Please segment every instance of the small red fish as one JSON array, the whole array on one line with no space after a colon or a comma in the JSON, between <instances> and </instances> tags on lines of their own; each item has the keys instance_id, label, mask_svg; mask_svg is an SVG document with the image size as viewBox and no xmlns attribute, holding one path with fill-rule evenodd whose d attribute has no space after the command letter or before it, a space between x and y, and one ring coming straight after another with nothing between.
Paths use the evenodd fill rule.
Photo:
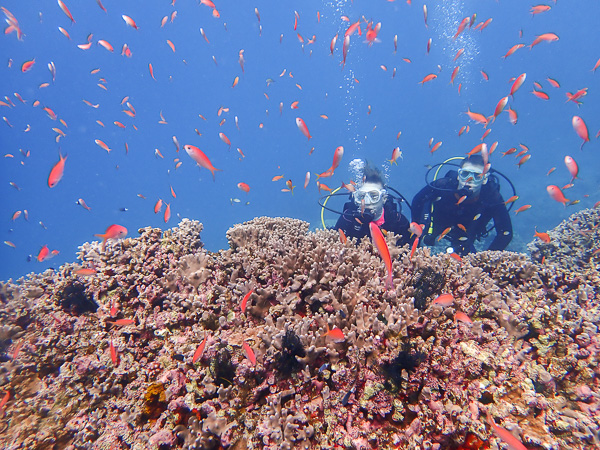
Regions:
<instances>
[{"instance_id":1,"label":"small red fish","mask_svg":"<svg viewBox=\"0 0 600 450\"><path fill-rule=\"evenodd\" d=\"M386 281L386 289L390 289L393 288L393 278L392 263L388 247L384 237L378 225L373 222L370 222L369 225L371 235L373 242L377 249L386 267L388 274Z\"/></svg>"},{"instance_id":2,"label":"small red fish","mask_svg":"<svg viewBox=\"0 0 600 450\"><path fill-rule=\"evenodd\" d=\"M413 242L411 250L409 257L409 261L410 259L411 261L418 246L419 241L419 237L417 236Z\"/></svg>"},{"instance_id":3,"label":"small red fish","mask_svg":"<svg viewBox=\"0 0 600 450\"><path fill-rule=\"evenodd\" d=\"M575 131L580 138L583 139L583 143L581 145L581 149L585 143L590 141L589 134L587 127L584 121L581 117L577 116L573 116L572 120L572 124Z\"/></svg>"},{"instance_id":4,"label":"small red fish","mask_svg":"<svg viewBox=\"0 0 600 450\"><path fill-rule=\"evenodd\" d=\"M445 307L452 305L454 302L454 298L451 294L447 293L439 296L433 301L432 305L439 305Z\"/></svg>"},{"instance_id":5,"label":"small red fish","mask_svg":"<svg viewBox=\"0 0 600 450\"><path fill-rule=\"evenodd\" d=\"M329 337L335 341L340 341L345 340L345 337L343 331L339 328L335 327L332 329L330 329L328 324L326 324L327 330L323 335L325 338L325 336Z\"/></svg>"},{"instance_id":6,"label":"small red fish","mask_svg":"<svg viewBox=\"0 0 600 450\"><path fill-rule=\"evenodd\" d=\"M574 159L570 156L565 156L564 161L567 168L572 177L572 181L577 178L578 172L578 166Z\"/></svg>"},{"instance_id":7,"label":"small red fish","mask_svg":"<svg viewBox=\"0 0 600 450\"><path fill-rule=\"evenodd\" d=\"M244 342L243 343L243 348L246 355L246 356L253 366L255 366L257 361L256 358L255 354L251 347L250 347L248 343Z\"/></svg>"},{"instance_id":8,"label":"small red fish","mask_svg":"<svg viewBox=\"0 0 600 450\"><path fill-rule=\"evenodd\" d=\"M106 322L117 326L126 326L134 324L136 322L132 319L119 319L115 321L108 321Z\"/></svg>"},{"instance_id":9,"label":"small red fish","mask_svg":"<svg viewBox=\"0 0 600 450\"><path fill-rule=\"evenodd\" d=\"M114 345L113 344L111 339L109 342L110 354L113 365L114 366L118 366L119 362L119 359L118 352Z\"/></svg>"},{"instance_id":10,"label":"small red fish","mask_svg":"<svg viewBox=\"0 0 600 450\"><path fill-rule=\"evenodd\" d=\"M526 73L523 73L516 78L511 88L510 93L511 98L522 85L524 82L526 78Z\"/></svg>"},{"instance_id":11,"label":"small red fish","mask_svg":"<svg viewBox=\"0 0 600 450\"><path fill-rule=\"evenodd\" d=\"M458 311L457 311L454 316L454 320L456 321L460 321L464 323L472 324L473 322L471 318L466 314L462 312Z\"/></svg>"},{"instance_id":12,"label":"small red fish","mask_svg":"<svg viewBox=\"0 0 600 450\"><path fill-rule=\"evenodd\" d=\"M49 248L48 248L45 244L40 250L36 258L39 261L37 262L42 262L47 259L49 258L50 252Z\"/></svg>"},{"instance_id":13,"label":"small red fish","mask_svg":"<svg viewBox=\"0 0 600 450\"><path fill-rule=\"evenodd\" d=\"M117 239L125 237L127 234L127 228L116 224L114 224L109 226L106 230L104 234L95 234L95 236L103 239L102 249L104 252L106 241L109 239Z\"/></svg>"},{"instance_id":14,"label":"small red fish","mask_svg":"<svg viewBox=\"0 0 600 450\"><path fill-rule=\"evenodd\" d=\"M303 119L299 117L296 118L296 123L299 129L307 138L309 141L312 137L309 131L307 126Z\"/></svg>"},{"instance_id":15,"label":"small red fish","mask_svg":"<svg viewBox=\"0 0 600 450\"><path fill-rule=\"evenodd\" d=\"M184 145L184 148L189 156L200 166L205 168L212 172L213 180L215 180L215 171L222 171L214 167L211 162L205 154L198 148L192 145Z\"/></svg>"},{"instance_id":16,"label":"small red fish","mask_svg":"<svg viewBox=\"0 0 600 450\"><path fill-rule=\"evenodd\" d=\"M63 157L59 152L59 161L52 168L48 178L48 186L51 188L55 187L62 178L63 176L65 163L67 156Z\"/></svg>"},{"instance_id":17,"label":"small red fish","mask_svg":"<svg viewBox=\"0 0 600 450\"><path fill-rule=\"evenodd\" d=\"M536 227L535 230L534 236L537 237L545 243L549 243L551 240L551 239L548 233L544 232L538 232Z\"/></svg>"},{"instance_id":18,"label":"small red fish","mask_svg":"<svg viewBox=\"0 0 600 450\"><path fill-rule=\"evenodd\" d=\"M551 185L547 186L547 191L551 198L558 202L562 203L566 207L567 203L571 200L565 198L565 197L561 190L558 186L554 185Z\"/></svg>"},{"instance_id":19,"label":"small red fish","mask_svg":"<svg viewBox=\"0 0 600 450\"><path fill-rule=\"evenodd\" d=\"M343 230L341 228L339 229L338 229L340 237L340 241L342 244L346 244L347 242L347 238Z\"/></svg>"},{"instance_id":20,"label":"small red fish","mask_svg":"<svg viewBox=\"0 0 600 450\"><path fill-rule=\"evenodd\" d=\"M207 339L206 334L205 333L203 341L199 344L199 345L194 353L192 360L193 364L197 362L200 358L202 355L204 351Z\"/></svg>"},{"instance_id":21,"label":"small red fish","mask_svg":"<svg viewBox=\"0 0 600 450\"><path fill-rule=\"evenodd\" d=\"M241 182L237 184L237 187L241 190L247 193L250 191L250 186L247 184L243 182Z\"/></svg>"},{"instance_id":22,"label":"small red fish","mask_svg":"<svg viewBox=\"0 0 600 450\"><path fill-rule=\"evenodd\" d=\"M240 306L242 313L246 313L245 312L247 306L247 303L250 297L254 292L254 290L252 289L245 295L241 302Z\"/></svg>"}]
</instances>

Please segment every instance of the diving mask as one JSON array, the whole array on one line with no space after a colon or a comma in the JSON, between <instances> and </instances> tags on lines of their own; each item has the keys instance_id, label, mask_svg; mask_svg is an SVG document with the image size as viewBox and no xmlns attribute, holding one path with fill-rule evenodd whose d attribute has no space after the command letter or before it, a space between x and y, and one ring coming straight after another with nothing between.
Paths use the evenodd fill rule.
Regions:
<instances>
[{"instance_id":1,"label":"diving mask","mask_svg":"<svg viewBox=\"0 0 600 450\"><path fill-rule=\"evenodd\" d=\"M374 189L364 190L358 189L353 194L353 198L356 204L360 205L364 201L365 206L372 205L380 202L383 197L387 192L385 189Z\"/></svg>"}]
</instances>

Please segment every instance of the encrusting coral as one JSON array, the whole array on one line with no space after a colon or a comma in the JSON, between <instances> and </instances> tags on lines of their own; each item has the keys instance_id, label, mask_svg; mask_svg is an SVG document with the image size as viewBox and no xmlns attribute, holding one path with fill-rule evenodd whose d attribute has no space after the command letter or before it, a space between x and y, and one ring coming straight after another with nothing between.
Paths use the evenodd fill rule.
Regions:
<instances>
[{"instance_id":1,"label":"encrusting coral","mask_svg":"<svg viewBox=\"0 0 600 450\"><path fill-rule=\"evenodd\" d=\"M299 220L261 217L228 230L229 249L214 253L205 251L200 240L201 224L185 219L172 230L140 229L140 236L108 244L104 253L99 242L82 245L77 263L0 285L0 388L2 392L0 447L39 449L293 448L404 449L487 448L492 444L502 447L485 418L488 411L496 424L516 435L530 449L584 449L600 445L600 428L598 268L598 210L586 210L551 232L551 244L532 243L533 257L509 252L481 252L458 260L419 249L411 260L408 248L395 248L393 234L386 236L393 262L394 289L385 289L386 268L368 239L342 244L334 231L309 232L309 225ZM443 293L453 295L453 304L445 307L432 301ZM77 275L81 267L96 269L91 276Z\"/></svg>"}]
</instances>

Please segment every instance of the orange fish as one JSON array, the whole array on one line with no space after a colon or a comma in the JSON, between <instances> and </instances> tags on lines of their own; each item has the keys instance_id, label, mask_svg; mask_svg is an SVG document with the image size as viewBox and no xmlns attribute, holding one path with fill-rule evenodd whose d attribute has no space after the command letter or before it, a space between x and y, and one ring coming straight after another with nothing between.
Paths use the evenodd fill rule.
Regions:
<instances>
[{"instance_id":1,"label":"orange fish","mask_svg":"<svg viewBox=\"0 0 600 450\"><path fill-rule=\"evenodd\" d=\"M75 23L75 21L71 13L65 4L62 0L58 0L58 4L61 9L73 23Z\"/></svg>"},{"instance_id":2,"label":"orange fish","mask_svg":"<svg viewBox=\"0 0 600 450\"><path fill-rule=\"evenodd\" d=\"M548 233L542 232L538 232L536 226L534 236L537 237L545 243L549 243L551 240L551 239Z\"/></svg>"},{"instance_id":3,"label":"orange fish","mask_svg":"<svg viewBox=\"0 0 600 450\"><path fill-rule=\"evenodd\" d=\"M118 351L117 350L113 344L111 339L109 342L109 345L111 360L114 366L117 366L119 363Z\"/></svg>"},{"instance_id":4,"label":"orange fish","mask_svg":"<svg viewBox=\"0 0 600 450\"><path fill-rule=\"evenodd\" d=\"M83 269L78 269L74 271L74 275L75 274L79 276L89 276L93 275L97 273L96 269L90 268L81 268Z\"/></svg>"},{"instance_id":5,"label":"orange fish","mask_svg":"<svg viewBox=\"0 0 600 450\"><path fill-rule=\"evenodd\" d=\"M132 18L126 15L122 15L123 20L127 23L126 24L132 27L137 30L138 30L138 27L135 22Z\"/></svg>"},{"instance_id":6,"label":"orange fish","mask_svg":"<svg viewBox=\"0 0 600 450\"><path fill-rule=\"evenodd\" d=\"M466 113L469 117L472 120L476 122L480 123L484 125L484 127L487 127L489 121L488 120L484 115L479 113L473 112L472 113L468 107L468 111Z\"/></svg>"},{"instance_id":7,"label":"orange fish","mask_svg":"<svg viewBox=\"0 0 600 450\"><path fill-rule=\"evenodd\" d=\"M432 73L427 75L422 79L422 81L418 83L423 84L427 82L428 82L437 78L437 75Z\"/></svg>"},{"instance_id":8,"label":"orange fish","mask_svg":"<svg viewBox=\"0 0 600 450\"><path fill-rule=\"evenodd\" d=\"M566 207L567 203L571 200L565 198L565 197L561 190L558 186L554 185L551 185L547 186L547 191L551 198L558 202L562 203Z\"/></svg>"},{"instance_id":9,"label":"orange fish","mask_svg":"<svg viewBox=\"0 0 600 450\"><path fill-rule=\"evenodd\" d=\"M156 203L154 207L154 213L157 214L162 208L163 200L159 198Z\"/></svg>"},{"instance_id":10,"label":"orange fish","mask_svg":"<svg viewBox=\"0 0 600 450\"><path fill-rule=\"evenodd\" d=\"M207 339L206 335L205 333L203 341L202 341L199 345L194 353L192 360L193 364L197 362L200 358L202 355L204 351Z\"/></svg>"},{"instance_id":11,"label":"orange fish","mask_svg":"<svg viewBox=\"0 0 600 450\"><path fill-rule=\"evenodd\" d=\"M230 147L231 145L231 143L229 139L224 133L220 132L219 134L219 138Z\"/></svg>"},{"instance_id":12,"label":"orange fish","mask_svg":"<svg viewBox=\"0 0 600 450\"><path fill-rule=\"evenodd\" d=\"M114 50L112 45L105 40L99 40L98 43L100 45L110 52L113 52Z\"/></svg>"},{"instance_id":13,"label":"orange fish","mask_svg":"<svg viewBox=\"0 0 600 450\"><path fill-rule=\"evenodd\" d=\"M239 182L237 185L238 188L243 191L247 193L249 192L250 188L251 187L247 184L243 182Z\"/></svg>"},{"instance_id":14,"label":"orange fish","mask_svg":"<svg viewBox=\"0 0 600 450\"><path fill-rule=\"evenodd\" d=\"M347 242L347 238L343 230L341 228L339 229L338 229L340 237L340 241L342 244L346 244Z\"/></svg>"},{"instance_id":15,"label":"orange fish","mask_svg":"<svg viewBox=\"0 0 600 450\"><path fill-rule=\"evenodd\" d=\"M40 249L36 258L39 261L37 262L42 262L50 257L50 252L49 248L45 245Z\"/></svg>"},{"instance_id":16,"label":"orange fish","mask_svg":"<svg viewBox=\"0 0 600 450\"><path fill-rule=\"evenodd\" d=\"M287 186L289 190L292 194L293 196L293 191L295 187L296 186L292 185L292 180L290 179L286 181L286 186Z\"/></svg>"},{"instance_id":17,"label":"orange fish","mask_svg":"<svg viewBox=\"0 0 600 450\"><path fill-rule=\"evenodd\" d=\"M91 211L91 209L86 203L83 198L79 198L76 203L83 207L85 209L89 211Z\"/></svg>"},{"instance_id":18,"label":"orange fish","mask_svg":"<svg viewBox=\"0 0 600 450\"><path fill-rule=\"evenodd\" d=\"M524 44L516 44L508 50L508 52L501 58L505 58L504 59L513 54L518 50L521 48L522 48L526 45Z\"/></svg>"},{"instance_id":19,"label":"orange fish","mask_svg":"<svg viewBox=\"0 0 600 450\"><path fill-rule=\"evenodd\" d=\"M450 253L447 255L454 259L460 263L462 263L462 258L457 254L453 252L454 253Z\"/></svg>"},{"instance_id":20,"label":"orange fish","mask_svg":"<svg viewBox=\"0 0 600 450\"><path fill-rule=\"evenodd\" d=\"M170 203L165 203L166 205L164 215L164 222L166 223L170 220L171 214L171 212Z\"/></svg>"},{"instance_id":21,"label":"orange fish","mask_svg":"<svg viewBox=\"0 0 600 450\"><path fill-rule=\"evenodd\" d=\"M393 288L393 281L392 264L388 246L382 233L378 225L373 222L370 222L369 225L371 236L374 243L386 267L388 274L386 281L386 288L390 289Z\"/></svg>"},{"instance_id":22,"label":"orange fish","mask_svg":"<svg viewBox=\"0 0 600 450\"><path fill-rule=\"evenodd\" d=\"M104 234L96 234L93 236L99 237L103 239L102 249L104 252L106 241L109 239L119 239L125 237L127 234L127 228L116 224L111 224L106 230Z\"/></svg>"},{"instance_id":23,"label":"orange fish","mask_svg":"<svg viewBox=\"0 0 600 450\"><path fill-rule=\"evenodd\" d=\"M451 306L454 302L454 298L451 294L447 293L446 293L439 296L433 301L432 305L439 305L443 307Z\"/></svg>"},{"instance_id":24,"label":"orange fish","mask_svg":"<svg viewBox=\"0 0 600 450\"><path fill-rule=\"evenodd\" d=\"M472 324L473 322L471 318L463 312L457 311L454 316L454 320L456 321L460 321L464 323Z\"/></svg>"},{"instance_id":25,"label":"orange fish","mask_svg":"<svg viewBox=\"0 0 600 450\"><path fill-rule=\"evenodd\" d=\"M450 84L453 84L454 82L454 80L459 71L460 67L458 66L456 66L453 70L451 77Z\"/></svg>"},{"instance_id":26,"label":"orange fish","mask_svg":"<svg viewBox=\"0 0 600 450\"><path fill-rule=\"evenodd\" d=\"M549 95L542 91L533 89L535 90L531 91L533 95L534 94L537 97L544 100L548 100L549 99Z\"/></svg>"},{"instance_id":27,"label":"orange fish","mask_svg":"<svg viewBox=\"0 0 600 450\"><path fill-rule=\"evenodd\" d=\"M35 63L35 57L34 59L24 62L21 67L21 70L23 73L28 71L31 70L31 69Z\"/></svg>"},{"instance_id":28,"label":"orange fish","mask_svg":"<svg viewBox=\"0 0 600 450\"><path fill-rule=\"evenodd\" d=\"M507 110L509 114L509 120L512 125L516 125L518 120L517 112L509 107Z\"/></svg>"},{"instance_id":29,"label":"orange fish","mask_svg":"<svg viewBox=\"0 0 600 450\"><path fill-rule=\"evenodd\" d=\"M126 326L131 325L135 323L135 320L133 319L119 319L115 321L108 321L106 322L117 326Z\"/></svg>"},{"instance_id":30,"label":"orange fish","mask_svg":"<svg viewBox=\"0 0 600 450\"><path fill-rule=\"evenodd\" d=\"M244 342L243 343L243 348L246 355L246 356L253 366L255 366L257 361L255 354L251 347L250 347L248 343Z\"/></svg>"},{"instance_id":31,"label":"orange fish","mask_svg":"<svg viewBox=\"0 0 600 450\"><path fill-rule=\"evenodd\" d=\"M52 168L48 178L48 186L51 188L55 187L61 179L63 175L64 171L65 162L68 156L63 157L59 152L59 161Z\"/></svg>"},{"instance_id":32,"label":"orange fish","mask_svg":"<svg viewBox=\"0 0 600 450\"><path fill-rule=\"evenodd\" d=\"M5 389L5 394L1 401L0 402L0 416L4 417L4 409L10 398L10 391L6 390Z\"/></svg>"},{"instance_id":33,"label":"orange fish","mask_svg":"<svg viewBox=\"0 0 600 450\"><path fill-rule=\"evenodd\" d=\"M303 119L299 117L296 118L296 123L300 131L306 136L309 141L312 137L310 134L307 126Z\"/></svg>"},{"instance_id":34,"label":"orange fish","mask_svg":"<svg viewBox=\"0 0 600 450\"><path fill-rule=\"evenodd\" d=\"M411 250L409 257L409 260L412 260L412 258L418 246L419 241L419 237L417 236L413 242Z\"/></svg>"},{"instance_id":35,"label":"orange fish","mask_svg":"<svg viewBox=\"0 0 600 450\"><path fill-rule=\"evenodd\" d=\"M459 205L466 200L467 196L468 195L464 195L460 197L456 203L456 205Z\"/></svg>"},{"instance_id":36,"label":"orange fish","mask_svg":"<svg viewBox=\"0 0 600 450\"><path fill-rule=\"evenodd\" d=\"M457 31L453 37L453 39L456 39L464 30L469 23L470 21L470 17L465 17L460 23L458 27Z\"/></svg>"},{"instance_id":37,"label":"orange fish","mask_svg":"<svg viewBox=\"0 0 600 450\"><path fill-rule=\"evenodd\" d=\"M495 109L493 117L493 120L503 111L506 106L508 102L508 96L506 96L499 100L499 101Z\"/></svg>"},{"instance_id":38,"label":"orange fish","mask_svg":"<svg viewBox=\"0 0 600 450\"><path fill-rule=\"evenodd\" d=\"M339 328L335 327L332 329L330 329L328 324L326 324L326 328L327 330L323 335L323 337L327 336L336 341L340 341L345 340L345 337L342 330Z\"/></svg>"},{"instance_id":39,"label":"orange fish","mask_svg":"<svg viewBox=\"0 0 600 450\"><path fill-rule=\"evenodd\" d=\"M521 87L524 82L526 78L526 73L523 73L516 78L511 87L510 94L511 98L515 94L517 90Z\"/></svg>"},{"instance_id":40,"label":"orange fish","mask_svg":"<svg viewBox=\"0 0 600 450\"><path fill-rule=\"evenodd\" d=\"M487 420L493 431L500 439L506 443L511 450L527 450L527 447L524 446L520 440L507 430L501 427L497 426L492 418L488 408L487 413Z\"/></svg>"},{"instance_id":41,"label":"orange fish","mask_svg":"<svg viewBox=\"0 0 600 450\"><path fill-rule=\"evenodd\" d=\"M504 202L505 205L509 205L507 204L514 202L519 199L519 196L515 195L511 196L510 198Z\"/></svg>"},{"instance_id":42,"label":"orange fish","mask_svg":"<svg viewBox=\"0 0 600 450\"><path fill-rule=\"evenodd\" d=\"M434 153L436 151L441 147L442 143L442 141L439 141L434 145L430 151L430 153Z\"/></svg>"},{"instance_id":43,"label":"orange fish","mask_svg":"<svg viewBox=\"0 0 600 450\"><path fill-rule=\"evenodd\" d=\"M555 41L559 40L559 37L554 33L545 33L543 34L536 37L536 38L530 46L530 50L534 46L544 41L549 42Z\"/></svg>"},{"instance_id":44,"label":"orange fish","mask_svg":"<svg viewBox=\"0 0 600 450\"><path fill-rule=\"evenodd\" d=\"M452 227L448 227L443 231L437 239L438 242L442 239L451 231Z\"/></svg>"},{"instance_id":45,"label":"orange fish","mask_svg":"<svg viewBox=\"0 0 600 450\"><path fill-rule=\"evenodd\" d=\"M577 116L573 116L572 121L572 125L575 131L580 138L583 139L583 143L581 145L581 150L585 143L590 141L588 129L584 121L581 117Z\"/></svg>"},{"instance_id":46,"label":"orange fish","mask_svg":"<svg viewBox=\"0 0 600 450\"><path fill-rule=\"evenodd\" d=\"M149 72L152 78L152 79L156 81L155 76L154 78L153 66L150 62L148 66L149 68Z\"/></svg>"},{"instance_id":47,"label":"orange fish","mask_svg":"<svg viewBox=\"0 0 600 450\"><path fill-rule=\"evenodd\" d=\"M531 154L527 154L521 158L517 164L520 169L521 164L522 165L526 162L531 158Z\"/></svg>"},{"instance_id":48,"label":"orange fish","mask_svg":"<svg viewBox=\"0 0 600 450\"><path fill-rule=\"evenodd\" d=\"M276 175L278 176L274 176L272 179L272 181L277 181L282 179L283 177L283 175Z\"/></svg>"},{"instance_id":49,"label":"orange fish","mask_svg":"<svg viewBox=\"0 0 600 450\"><path fill-rule=\"evenodd\" d=\"M240 306L242 313L246 313L245 312L247 306L247 303L250 297L254 292L254 290L252 289L245 295L241 302Z\"/></svg>"},{"instance_id":50,"label":"orange fish","mask_svg":"<svg viewBox=\"0 0 600 450\"><path fill-rule=\"evenodd\" d=\"M570 156L565 156L564 161L567 168L572 177L572 181L577 178L578 172L578 166L574 159Z\"/></svg>"},{"instance_id":51,"label":"orange fish","mask_svg":"<svg viewBox=\"0 0 600 450\"><path fill-rule=\"evenodd\" d=\"M531 208L533 206L531 205L524 205L520 207L515 211L515 215L516 215L521 212L525 211Z\"/></svg>"},{"instance_id":52,"label":"orange fish","mask_svg":"<svg viewBox=\"0 0 600 450\"><path fill-rule=\"evenodd\" d=\"M215 179L215 171L222 171L214 167L211 162L205 154L198 148L192 145L184 145L184 148L188 155L201 167L203 167L211 171L214 181Z\"/></svg>"},{"instance_id":53,"label":"orange fish","mask_svg":"<svg viewBox=\"0 0 600 450\"><path fill-rule=\"evenodd\" d=\"M106 143L105 143L101 140L97 139L96 138L95 143L103 149L108 152L112 151L111 150Z\"/></svg>"}]
</instances>

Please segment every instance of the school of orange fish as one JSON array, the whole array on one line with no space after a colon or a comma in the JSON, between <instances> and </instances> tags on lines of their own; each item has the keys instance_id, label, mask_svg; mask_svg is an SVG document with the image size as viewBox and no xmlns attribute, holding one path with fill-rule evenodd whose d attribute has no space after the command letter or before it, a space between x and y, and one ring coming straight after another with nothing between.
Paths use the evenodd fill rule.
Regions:
<instances>
[{"instance_id":1,"label":"school of orange fish","mask_svg":"<svg viewBox=\"0 0 600 450\"><path fill-rule=\"evenodd\" d=\"M317 26L321 23L322 14L337 15L336 11L315 10L311 15L291 11L288 24L277 24L281 29L279 44L285 39L297 40L302 52L316 52L329 53L342 72L348 70L350 46L388 46L395 56L399 51L398 35L384 41L380 31L387 26L391 28L392 24L367 18L355 12L352 17L341 14L333 18L341 30L334 35L303 35L303 22L316 22ZM12 128L18 125L12 123L11 114L20 107L40 108L52 122L57 151L47 152L44 158L48 170L47 189L55 189L65 177L75 176L69 171L70 156L58 146L68 142L69 129L76 128L79 124L67 123L60 113L60 105L47 105L42 101L15 93L3 95L0 105L5 125ZM472 111L470 107L461 112L466 123L456 132L459 137L470 132L472 123L481 125L484 130L481 141L466 154L481 153L486 163L499 146L498 140L489 145L484 141L490 134L492 125L506 114L511 124L516 125L518 120L515 104L517 96L524 95L523 86L529 79L527 73L521 73L508 80L506 91L497 102L492 114L485 112ZM64 13L63 20L53 24L69 43L84 52L94 51L94 45L101 47L106 51L114 53L116 44L107 39L97 39L96 33L88 33L85 43L75 43L71 36L78 27L77 15L71 12L74 6L83 14L104 14L114 21L122 21L123 36L127 36L127 26L139 33L144 32L144 27L139 26L134 17L123 13L116 4L105 8L101 0L96 0L99 9L92 12L89 5L83 11L79 5L57 0L57 6ZM246 173L224 162L215 163L221 167L217 169L212 161L223 161L217 149L209 148L201 149L198 143L204 133L193 127L199 141L182 145L174 134L171 138L176 152L173 156L173 165L169 170L175 171L188 161L209 172L216 181L221 171L235 170L240 179L233 185L247 195L256 184L266 180L264 174ZM580 199L569 199L565 193L579 177L579 169L573 148L563 159L572 181L562 187L548 183L546 190L552 199L566 206L579 203ZM461 70L461 61L467 57L468 49L460 48L453 57L454 68L448 77L439 64L436 72L428 73L413 82L423 88L446 78L453 87ZM467 33L482 33L495 25L492 18L479 19L476 13L471 13L453 25L451 40L455 42ZM130 97L124 96L119 106L129 121L115 119L112 125L125 132L123 142L126 153L130 152L127 137L138 132L137 112ZM571 114L572 130L581 141L581 149L587 149L586 143L600 136L600 132L590 132L590 126L600 127L597 117L586 117L582 111ZM498 57L505 60L520 52L537 50L533 47L560 45L559 34L549 31L537 35L529 42L519 42ZM200 0L197 15L202 20L222 21L224 29L229 32L223 16L239 14L228 6L216 4L210 0ZM8 67L21 72L25 78L34 72L41 76L42 71L48 76L41 62L43 55L36 55L28 60L17 54L8 56ZM340 145L333 150L333 164L324 173L314 170L319 193L330 192L334 189L323 182L324 178L332 178L344 155L344 146ZM6 8L1 7L6 23L4 39L27 40L27 29L22 28L18 17ZM102 218L97 218L97 224L105 229L88 230L90 236L94 234L105 241L125 237L128 232L124 226L107 222L102 226ZM295 100L290 104L298 130L310 144L313 135L309 129L316 119L312 116L296 116L301 109L301 101ZM422 11L423 27L429 27L427 4L387 0L396 7L409 14L412 21ZM19 148L19 142L9 142L3 159L17 161L23 165L37 151ZM164 197L152 201L155 215L163 211L163 222L168 223L173 213L172 205L177 196L173 187L169 185L172 202L167 202ZM527 145L521 143L502 152L502 157L513 155L519 168L530 160L532 153ZM156 18L155 29L172 26L179 18L175 0L168 2L170 13ZM234 89L243 82L246 74L245 50L241 48L237 54L237 67L230 88ZM29 92L50 90L62 68L50 61L46 64L51 79L31 88ZM573 92L565 92L566 103L580 106L590 91L587 87L581 87ZM539 16L552 14L557 2L549 4L530 5L528 13L534 21ZM158 60L143 63L150 78L155 82L167 69ZM118 146L116 139L106 142L94 132L90 132L90 141L109 154ZM243 160L246 156L240 147L251 147L251 143L234 144L224 131L218 131L218 137L228 148L238 145L236 159ZM58 249L52 249L40 241L36 258L40 263L59 253ZM271 177L273 182L284 180L285 185L277 189L293 195L296 181L280 174ZM375 244L385 260L385 243L377 226L371 226L371 232ZM534 80L531 94L543 101L548 101L550 97L540 82ZM99 77L97 87L108 92L108 82L102 75L102 67L92 67L89 74ZM14 227L21 217L28 221L30 210L23 208L9 213ZM208 46L211 42L203 27L196 27L195 46L203 40ZM230 108L222 105L217 112L220 128L228 120ZM135 59L135 50L126 43L121 43L121 57ZM255 24L261 37L264 29L259 8L253 7ZM404 155L397 144L391 151L390 164L396 164ZM443 141L431 138L428 146L430 155L439 152ZM593 75L600 66L600 58L591 57L588 71ZM91 212L89 201L74 193L78 205ZM165 149L154 148L153 156L160 159L169 159ZM547 76L546 80L551 89L563 89L555 78ZM395 79L398 67L388 70L387 65L381 64L380 69ZM311 179L310 169L299 184L308 189ZM83 98L83 102L94 111L100 108L100 102L95 103ZM17 196L21 188L8 175L8 180ZM515 209L516 215L531 208L532 204L524 204ZM165 39L166 44L174 54L177 47L172 39ZM160 124L168 124L162 110L156 112ZM353 184L341 181L341 188L350 191L354 189ZM284 68L279 77L294 77L291 71ZM432 50L433 40L429 38L425 46L427 54ZM491 76L482 68L481 77L487 83ZM412 64L411 57L401 57L400 64ZM37 131L28 123L23 132L28 133ZM18 244L6 238L5 245L16 248ZM284 102L282 101L275 108L283 115ZM179 156L182 147L192 161ZM236 115L233 120L239 131L241 119ZM352 83L357 84L361 82L351 71ZM296 142L301 137L291 135L285 139ZM520 196L512 196L506 203L516 202ZM523 30L518 30L518 39L524 41ZM418 244L419 233L413 232L416 236L413 253ZM535 235L543 240L547 235L536 231ZM329 114L319 114L320 119L329 120ZM463 87L462 83L458 83L457 91L460 96ZM216 54L212 59L217 68L219 58ZM106 128L102 120L95 120L98 126ZM395 135L395 141L400 139L402 130ZM276 80L267 79L267 88ZM296 88L302 91L302 84L295 83ZM262 130L265 122L261 122L256 125ZM263 92L265 99L270 100L269 93ZM369 103L367 113L371 115L372 107ZM52 152L58 158L50 162ZM329 42L322 47L316 45L322 42ZM200 119L207 120L202 114L197 114ZM553 167L548 172L548 176L557 168ZM38 224L45 227L42 217ZM323 149L321 155L332 151ZM146 198L142 192L137 197ZM358 9L358 2L351 7ZM450 230L445 230L440 239ZM313 146L308 155L315 151ZM33 110L27 114L37 114Z\"/></svg>"}]
</instances>

